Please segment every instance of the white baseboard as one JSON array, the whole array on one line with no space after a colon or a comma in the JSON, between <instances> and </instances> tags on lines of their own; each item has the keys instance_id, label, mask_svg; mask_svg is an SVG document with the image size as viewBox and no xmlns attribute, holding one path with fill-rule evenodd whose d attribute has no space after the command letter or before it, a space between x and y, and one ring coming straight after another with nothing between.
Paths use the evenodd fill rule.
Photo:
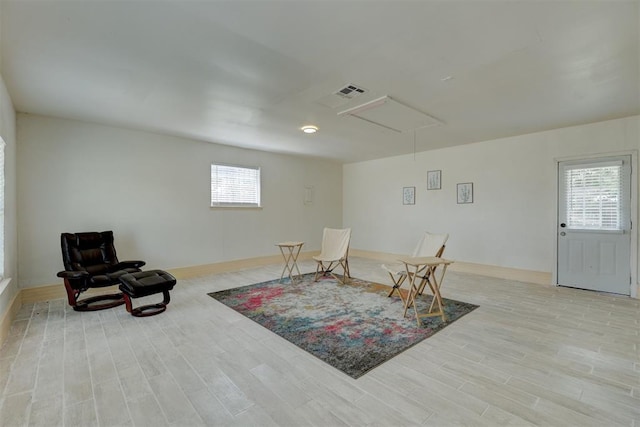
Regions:
<instances>
[{"instance_id":1,"label":"white baseboard","mask_svg":"<svg viewBox=\"0 0 640 427\"><path fill-rule=\"evenodd\" d=\"M496 266L456 261L449 266L449 271L454 271L468 273L497 278L544 285L552 285L552 274L548 272L518 269ZM389 262L393 262L404 255L350 249L349 255Z\"/></svg>"},{"instance_id":2,"label":"white baseboard","mask_svg":"<svg viewBox=\"0 0 640 427\"><path fill-rule=\"evenodd\" d=\"M202 265L169 269L165 269L178 279L184 279L240 270L284 262L281 254L277 255L245 259ZM55 299L66 298L66 292L61 279L60 283L20 289L21 303L29 303L54 300ZM97 289L91 289L82 294L88 296L117 292L117 287L114 286ZM318 253L316 251L300 252L298 260L307 260Z\"/></svg>"},{"instance_id":3,"label":"white baseboard","mask_svg":"<svg viewBox=\"0 0 640 427\"><path fill-rule=\"evenodd\" d=\"M22 304L21 299L20 293L18 290L13 297L7 308L0 319L0 348L3 345L5 340L9 335L13 321L20 308Z\"/></svg>"}]
</instances>

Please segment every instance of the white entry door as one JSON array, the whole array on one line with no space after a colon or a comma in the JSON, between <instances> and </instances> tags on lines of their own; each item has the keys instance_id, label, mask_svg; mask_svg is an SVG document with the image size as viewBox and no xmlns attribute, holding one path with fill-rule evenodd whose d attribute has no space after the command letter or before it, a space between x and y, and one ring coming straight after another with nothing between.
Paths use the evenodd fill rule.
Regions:
<instances>
[{"instance_id":1,"label":"white entry door","mask_svg":"<svg viewBox=\"0 0 640 427\"><path fill-rule=\"evenodd\" d=\"M557 283L563 286L630 295L631 269L630 249L631 241L631 156L620 156L580 161L560 162L558 174L559 180L557 258Z\"/></svg>"}]
</instances>

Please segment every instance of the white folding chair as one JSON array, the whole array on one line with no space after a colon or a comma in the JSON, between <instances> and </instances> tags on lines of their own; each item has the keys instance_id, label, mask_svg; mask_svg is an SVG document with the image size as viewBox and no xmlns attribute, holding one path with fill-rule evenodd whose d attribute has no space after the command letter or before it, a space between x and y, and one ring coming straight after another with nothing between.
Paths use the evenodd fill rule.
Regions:
<instances>
[{"instance_id":1,"label":"white folding chair","mask_svg":"<svg viewBox=\"0 0 640 427\"><path fill-rule=\"evenodd\" d=\"M312 257L317 263L316 275L313 281L317 281L320 275L328 274L343 285L350 276L348 261L348 252L350 239L351 229L338 229L324 228L321 252L318 256ZM342 267L343 271L342 280L337 277L332 271L337 267Z\"/></svg>"},{"instance_id":2,"label":"white folding chair","mask_svg":"<svg viewBox=\"0 0 640 427\"><path fill-rule=\"evenodd\" d=\"M449 233L441 234L436 234L425 232L422 238L419 242L414 251L411 257L441 257L444 252L446 243L449 237ZM387 297L392 297L394 292L397 292L403 302L407 303L399 289L407 277L406 267L402 264L383 264L382 268L388 272L393 282L393 286ZM424 289L425 279L423 277L420 288L420 295ZM417 272L418 276L422 271Z\"/></svg>"}]
</instances>

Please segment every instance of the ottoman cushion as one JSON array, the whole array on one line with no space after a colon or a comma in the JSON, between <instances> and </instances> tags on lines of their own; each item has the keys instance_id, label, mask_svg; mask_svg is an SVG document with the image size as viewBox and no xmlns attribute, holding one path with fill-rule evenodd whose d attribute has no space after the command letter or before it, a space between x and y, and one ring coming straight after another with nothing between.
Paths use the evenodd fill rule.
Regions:
<instances>
[{"instance_id":1,"label":"ottoman cushion","mask_svg":"<svg viewBox=\"0 0 640 427\"><path fill-rule=\"evenodd\" d=\"M176 279L170 274L161 270L151 270L141 272L124 274L120 278L121 283L119 287L121 291L127 294L131 297L136 298L151 295L165 291L171 290L176 283Z\"/></svg>"}]
</instances>

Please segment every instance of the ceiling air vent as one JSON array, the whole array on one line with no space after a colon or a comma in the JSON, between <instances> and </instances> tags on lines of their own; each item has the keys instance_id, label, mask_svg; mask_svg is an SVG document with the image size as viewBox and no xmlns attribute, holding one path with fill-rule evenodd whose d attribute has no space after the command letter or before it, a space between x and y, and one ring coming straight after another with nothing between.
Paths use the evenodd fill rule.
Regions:
<instances>
[{"instance_id":1,"label":"ceiling air vent","mask_svg":"<svg viewBox=\"0 0 640 427\"><path fill-rule=\"evenodd\" d=\"M346 105L348 103L353 99L363 94L369 92L364 88L360 87L353 84L349 84L328 95L326 95L316 101L318 103L324 106L331 108L335 108Z\"/></svg>"},{"instance_id":2,"label":"ceiling air vent","mask_svg":"<svg viewBox=\"0 0 640 427\"><path fill-rule=\"evenodd\" d=\"M365 88L358 87L354 85L350 84L342 88L336 92L335 93L336 95L341 96L345 98L352 99L366 92Z\"/></svg>"}]
</instances>

